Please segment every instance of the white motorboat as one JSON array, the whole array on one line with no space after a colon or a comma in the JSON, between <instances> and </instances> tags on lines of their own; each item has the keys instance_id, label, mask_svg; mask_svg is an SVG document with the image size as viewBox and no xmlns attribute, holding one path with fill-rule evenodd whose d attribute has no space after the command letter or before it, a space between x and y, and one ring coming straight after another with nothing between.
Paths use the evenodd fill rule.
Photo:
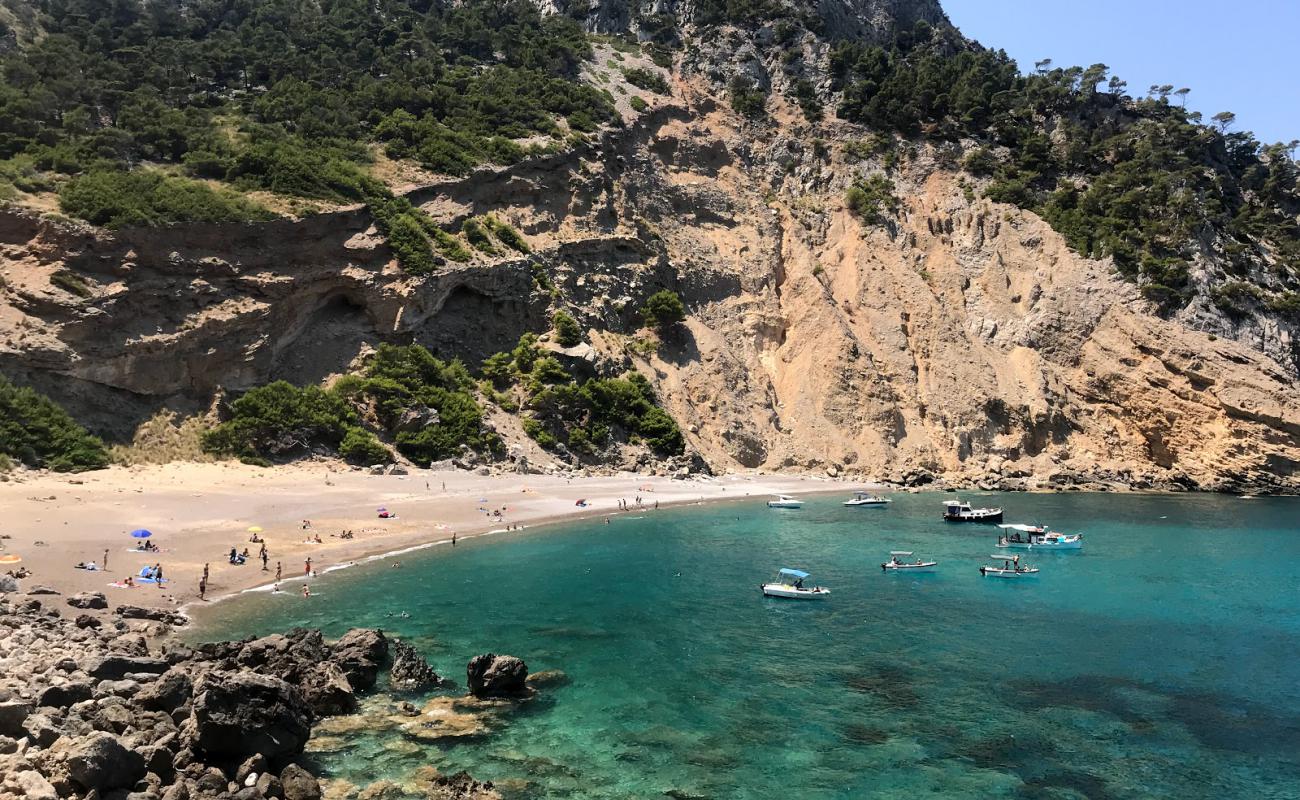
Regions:
<instances>
[{"instance_id":1,"label":"white motorboat","mask_svg":"<svg viewBox=\"0 0 1300 800\"><path fill-rule=\"evenodd\" d=\"M983 576L1008 579L1029 578L1036 577L1039 571L1037 567L1021 564L1018 556L1009 559L1004 555L993 554L989 556L995 562L1002 562L1001 566L995 565L980 567L980 572Z\"/></svg>"},{"instance_id":2,"label":"white motorboat","mask_svg":"<svg viewBox=\"0 0 1300 800\"><path fill-rule=\"evenodd\" d=\"M1005 531L1014 531L1014 533L1004 533L998 540L997 547L1015 549L1060 550L1077 550L1083 547L1083 534L1066 534L1049 530L1044 527L1020 524L1000 524L997 526Z\"/></svg>"},{"instance_id":3,"label":"white motorboat","mask_svg":"<svg viewBox=\"0 0 1300 800\"><path fill-rule=\"evenodd\" d=\"M958 499L953 499L944 502L945 510L942 518L947 521L993 523L1001 522L1003 517L1003 508L974 508L968 503L963 502Z\"/></svg>"},{"instance_id":4,"label":"white motorboat","mask_svg":"<svg viewBox=\"0 0 1300 800\"><path fill-rule=\"evenodd\" d=\"M843 502L843 506L854 507L882 507L890 503L891 499L864 492L858 492L849 500Z\"/></svg>"},{"instance_id":5,"label":"white motorboat","mask_svg":"<svg viewBox=\"0 0 1300 800\"><path fill-rule=\"evenodd\" d=\"M783 568L778 571L778 576L771 582L762 584L761 588L764 595L770 597L807 600L816 599L823 599L830 594L830 590L819 586L809 587L804 587L804 582L810 574L802 570Z\"/></svg>"},{"instance_id":6,"label":"white motorboat","mask_svg":"<svg viewBox=\"0 0 1300 800\"><path fill-rule=\"evenodd\" d=\"M775 499L767 501L768 508L783 509L800 509L803 505L803 501L797 498L786 495L778 495Z\"/></svg>"},{"instance_id":7,"label":"white motorboat","mask_svg":"<svg viewBox=\"0 0 1300 800\"><path fill-rule=\"evenodd\" d=\"M918 573L933 572L938 562L934 561L929 561L919 558L912 561L913 551L891 551L890 560L881 564L882 570L886 572L914 572Z\"/></svg>"}]
</instances>

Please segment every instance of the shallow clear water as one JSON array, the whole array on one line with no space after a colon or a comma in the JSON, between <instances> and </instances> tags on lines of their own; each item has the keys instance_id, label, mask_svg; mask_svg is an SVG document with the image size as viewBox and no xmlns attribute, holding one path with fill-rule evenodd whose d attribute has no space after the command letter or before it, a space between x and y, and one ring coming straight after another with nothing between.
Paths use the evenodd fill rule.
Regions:
<instances>
[{"instance_id":1,"label":"shallow clear water","mask_svg":"<svg viewBox=\"0 0 1300 800\"><path fill-rule=\"evenodd\" d=\"M458 744L396 744L394 731L352 737L340 751L317 756L321 770L361 785L380 777L401 779L423 763L503 782L515 796L605 798L679 796L734 798L805 797L1300 798L1300 500L1202 496L1012 495L969 498L1008 507L1008 521L1039 521L1087 536L1083 552L1033 554L1040 578L1016 583L981 578L976 569L994 551L996 528L941 523L939 495L899 495L888 509L844 509L836 497L814 499L801 511L768 511L760 501L669 510L474 540L400 557L400 570L381 562L330 575L314 584L320 595L306 600L293 594L244 598L224 608L225 624L208 635L246 635L310 624L337 635L352 626L376 626L413 641L441 673L463 682L467 658L488 650L522 656L533 670L560 669L573 681L518 709L492 736ZM782 566L805 568L834 593L824 603L763 599L756 585ZM938 575L884 575L878 565L892 548L939 558Z\"/></svg>"}]
</instances>

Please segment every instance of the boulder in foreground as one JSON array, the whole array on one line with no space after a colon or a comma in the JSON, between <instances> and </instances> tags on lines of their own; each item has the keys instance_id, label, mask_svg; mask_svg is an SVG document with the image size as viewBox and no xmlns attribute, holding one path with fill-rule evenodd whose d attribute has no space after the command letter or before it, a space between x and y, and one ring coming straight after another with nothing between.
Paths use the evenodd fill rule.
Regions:
<instances>
[{"instance_id":1,"label":"boulder in foreground","mask_svg":"<svg viewBox=\"0 0 1300 800\"><path fill-rule=\"evenodd\" d=\"M487 653L472 658L467 666L467 680L470 693L477 697L515 697L528 695L527 679L528 671L525 662L514 656Z\"/></svg>"}]
</instances>

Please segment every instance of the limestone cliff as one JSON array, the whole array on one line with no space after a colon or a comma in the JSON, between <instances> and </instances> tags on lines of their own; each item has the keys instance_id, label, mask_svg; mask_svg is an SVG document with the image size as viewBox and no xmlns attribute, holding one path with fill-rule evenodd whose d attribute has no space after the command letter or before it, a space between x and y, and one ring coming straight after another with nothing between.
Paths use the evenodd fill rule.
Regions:
<instances>
[{"instance_id":1,"label":"limestone cliff","mask_svg":"<svg viewBox=\"0 0 1300 800\"><path fill-rule=\"evenodd\" d=\"M525 330L543 331L555 306L568 307L588 332L592 370L640 369L712 468L806 469L918 483L949 478L992 485L1045 485L1100 480L1134 485L1294 491L1300 483L1300 394L1291 374L1258 349L1161 318L1107 263L1079 258L1041 218L979 198L942 147L918 145L892 169L900 210L881 224L863 224L844 207L844 190L858 177L882 168L844 147L864 132L841 122L809 125L775 92L770 123L749 122L718 103L715 82L698 70L673 73L673 93L639 116L620 103L627 125L578 150L418 187L407 196L450 231L468 217L492 212L521 230L533 248L531 257L477 257L419 278L402 273L362 207L298 220L239 226L184 226L105 233L12 210L0 216L0 369L51 394L93 427L121 437L159 408L202 409L220 389L238 390L277 378L309 383L346 370L367 347L383 341L416 342L471 363L508 346ZM637 306L660 287L680 292L690 313L684 331L653 350L637 340Z\"/></svg>"}]
</instances>

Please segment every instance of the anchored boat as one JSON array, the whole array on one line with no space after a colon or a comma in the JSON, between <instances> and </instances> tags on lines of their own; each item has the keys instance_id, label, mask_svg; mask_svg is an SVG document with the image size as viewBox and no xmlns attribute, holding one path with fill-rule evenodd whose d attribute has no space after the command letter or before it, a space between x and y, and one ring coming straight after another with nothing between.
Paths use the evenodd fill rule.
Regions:
<instances>
[{"instance_id":1,"label":"anchored boat","mask_svg":"<svg viewBox=\"0 0 1300 800\"><path fill-rule=\"evenodd\" d=\"M797 498L786 495L778 495L775 499L767 501L768 508L787 509L800 509L803 505L803 501Z\"/></svg>"},{"instance_id":2,"label":"anchored boat","mask_svg":"<svg viewBox=\"0 0 1300 800\"><path fill-rule=\"evenodd\" d=\"M806 600L815 599L823 599L830 594L830 590L819 586L805 587L804 582L810 574L802 570L783 568L778 571L777 577L771 582L760 585L764 596Z\"/></svg>"},{"instance_id":3,"label":"anchored boat","mask_svg":"<svg viewBox=\"0 0 1300 800\"><path fill-rule=\"evenodd\" d=\"M986 577L1012 579L1036 577L1039 571L1037 567L1021 564L1018 556L1008 559L1003 555L994 554L989 556L995 562L1002 562L1002 566L995 565L980 567L980 573Z\"/></svg>"},{"instance_id":4,"label":"anchored boat","mask_svg":"<svg viewBox=\"0 0 1300 800\"><path fill-rule=\"evenodd\" d=\"M964 522L996 523L1002 521L1003 515L1003 508L972 508L970 504L957 499L945 501L943 519L947 521Z\"/></svg>"},{"instance_id":5,"label":"anchored boat","mask_svg":"<svg viewBox=\"0 0 1300 800\"><path fill-rule=\"evenodd\" d=\"M913 551L891 551L890 560L881 564L882 570L886 572L933 572L938 562L934 561L929 561L919 558L912 561Z\"/></svg>"},{"instance_id":6,"label":"anchored boat","mask_svg":"<svg viewBox=\"0 0 1300 800\"><path fill-rule=\"evenodd\" d=\"M882 507L890 503L891 499L864 492L857 492L851 499L844 502L842 505L852 507Z\"/></svg>"},{"instance_id":7,"label":"anchored boat","mask_svg":"<svg viewBox=\"0 0 1300 800\"><path fill-rule=\"evenodd\" d=\"M1083 547L1083 534L1067 534L1051 531L1043 527L1020 524L1001 524L997 526L1005 531L1014 531L1014 533L1005 533L998 540L997 547L1015 549L1062 550L1077 550Z\"/></svg>"}]
</instances>

